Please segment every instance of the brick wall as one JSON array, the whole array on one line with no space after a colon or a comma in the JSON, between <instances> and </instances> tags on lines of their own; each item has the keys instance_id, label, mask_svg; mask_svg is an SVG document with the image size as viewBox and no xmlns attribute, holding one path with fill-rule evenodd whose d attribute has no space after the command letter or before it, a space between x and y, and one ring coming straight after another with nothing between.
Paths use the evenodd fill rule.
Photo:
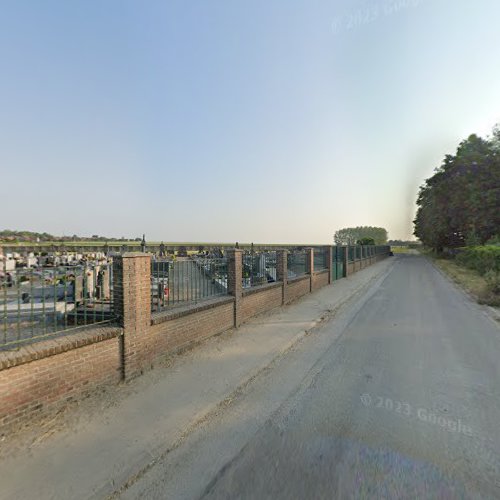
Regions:
<instances>
[{"instance_id":1,"label":"brick wall","mask_svg":"<svg viewBox=\"0 0 500 500\"><path fill-rule=\"evenodd\" d=\"M43 341L33 345L22 347L17 351L0 353L0 426L20 425L38 415L46 415L52 413L69 400L79 398L100 386L119 383L121 376L119 339L120 328L100 328L67 337Z\"/></svg>"},{"instance_id":2,"label":"brick wall","mask_svg":"<svg viewBox=\"0 0 500 500\"><path fill-rule=\"evenodd\" d=\"M140 369L150 368L158 358L163 357L167 354L197 343L210 337L231 329L234 325L234 299L230 297L215 300L182 310L154 314L152 321L152 325L141 337L136 344Z\"/></svg>"},{"instance_id":3,"label":"brick wall","mask_svg":"<svg viewBox=\"0 0 500 500\"><path fill-rule=\"evenodd\" d=\"M245 290L243 293L241 305L241 317L243 322L256 315L280 306L282 305L282 283L275 283L270 285L264 285L261 287L257 287L254 289Z\"/></svg>"},{"instance_id":4,"label":"brick wall","mask_svg":"<svg viewBox=\"0 0 500 500\"><path fill-rule=\"evenodd\" d=\"M308 294L310 291L310 276L307 276L302 277L298 278L288 281L287 288L287 296L286 298L288 304L296 300L302 296Z\"/></svg>"},{"instance_id":5,"label":"brick wall","mask_svg":"<svg viewBox=\"0 0 500 500\"><path fill-rule=\"evenodd\" d=\"M308 266L312 274L243 291L241 287L241 250L229 252L230 295L181 309L151 314L150 292L150 256L146 254L126 254L114 260L114 298L118 326L86 329L78 333L22 347L15 351L0 352L0 429L30 421L39 416L52 413L71 399L76 400L97 388L117 384L121 379L135 377L151 366L161 357L230 329L258 314L294 301L310 292L328 284L329 270L314 274L312 250L308 250ZM279 251L277 262L279 275L283 280L287 276L286 251ZM361 268L361 261L348 264L348 275ZM386 258L385 254L372 257L374 263ZM363 265L368 265L370 261L365 259Z\"/></svg>"},{"instance_id":6,"label":"brick wall","mask_svg":"<svg viewBox=\"0 0 500 500\"><path fill-rule=\"evenodd\" d=\"M329 283L329 270L319 272L312 277L312 289L315 290L323 287L328 285Z\"/></svg>"}]
</instances>

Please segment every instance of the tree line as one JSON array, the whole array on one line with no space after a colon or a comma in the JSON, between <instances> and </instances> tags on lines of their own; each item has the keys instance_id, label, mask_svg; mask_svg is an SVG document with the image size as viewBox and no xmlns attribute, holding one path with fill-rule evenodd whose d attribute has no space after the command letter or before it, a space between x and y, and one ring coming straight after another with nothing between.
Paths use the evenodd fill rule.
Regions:
<instances>
[{"instance_id":1,"label":"tree line","mask_svg":"<svg viewBox=\"0 0 500 500\"><path fill-rule=\"evenodd\" d=\"M102 242L109 241L141 241L141 238L130 239L125 237L117 238L95 235L90 236L92 237L79 236L75 234L71 236L57 236L44 232L12 230L7 229L0 231L0 242L34 242L71 241L98 241Z\"/></svg>"},{"instance_id":2,"label":"tree line","mask_svg":"<svg viewBox=\"0 0 500 500\"><path fill-rule=\"evenodd\" d=\"M447 154L442 163L420 188L417 200L417 212L414 221L414 234L427 246L440 253L445 248L479 245L495 241L500 235L500 126L495 126L491 136L485 139L473 134L459 144L455 154Z\"/></svg>"},{"instance_id":3,"label":"tree line","mask_svg":"<svg viewBox=\"0 0 500 500\"><path fill-rule=\"evenodd\" d=\"M381 227L363 226L357 226L359 227L344 228L335 232L334 237L334 241L336 245L348 245L365 244L385 245L387 242L387 230Z\"/></svg>"}]
</instances>

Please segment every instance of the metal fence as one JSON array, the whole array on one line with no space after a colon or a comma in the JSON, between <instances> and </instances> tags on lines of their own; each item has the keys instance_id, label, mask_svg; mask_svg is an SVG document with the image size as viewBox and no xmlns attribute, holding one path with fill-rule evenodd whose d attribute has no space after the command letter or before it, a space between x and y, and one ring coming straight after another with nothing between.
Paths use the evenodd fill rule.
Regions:
<instances>
[{"instance_id":1,"label":"metal fence","mask_svg":"<svg viewBox=\"0 0 500 500\"><path fill-rule=\"evenodd\" d=\"M388 253L390 250L390 246L386 245L358 245L354 246L347 246L348 258L348 262L351 262L372 256Z\"/></svg>"},{"instance_id":2,"label":"metal fence","mask_svg":"<svg viewBox=\"0 0 500 500\"><path fill-rule=\"evenodd\" d=\"M319 248L314 248L313 250L314 270L316 271L320 271L328 268L327 257L327 252L326 248L321 247Z\"/></svg>"},{"instance_id":3,"label":"metal fence","mask_svg":"<svg viewBox=\"0 0 500 500\"><path fill-rule=\"evenodd\" d=\"M165 308L186 305L219 296L227 295L228 283L227 262L226 258L211 258L198 256L190 259L180 260L152 260L151 265L151 303L152 311L160 311Z\"/></svg>"},{"instance_id":4,"label":"metal fence","mask_svg":"<svg viewBox=\"0 0 500 500\"><path fill-rule=\"evenodd\" d=\"M342 279L344 270L344 265L343 258L345 250L345 247L335 246L332 251L332 275L334 280Z\"/></svg>"},{"instance_id":5,"label":"metal fence","mask_svg":"<svg viewBox=\"0 0 500 500\"><path fill-rule=\"evenodd\" d=\"M57 336L85 326L108 323L114 320L113 295L113 281L112 266L108 263L104 264L69 266L60 266L48 268L20 268L0 271L0 313L1 321L0 350L14 349L23 344L35 342L51 336Z\"/></svg>"},{"instance_id":6,"label":"metal fence","mask_svg":"<svg viewBox=\"0 0 500 500\"><path fill-rule=\"evenodd\" d=\"M264 252L257 252L249 251L242 254L242 284L244 288L247 288L277 281L276 266L276 251Z\"/></svg>"},{"instance_id":7,"label":"metal fence","mask_svg":"<svg viewBox=\"0 0 500 500\"><path fill-rule=\"evenodd\" d=\"M288 253L287 258L287 262L288 278L292 278L303 275L307 273L307 262L306 264L307 255L305 250L295 250Z\"/></svg>"}]
</instances>

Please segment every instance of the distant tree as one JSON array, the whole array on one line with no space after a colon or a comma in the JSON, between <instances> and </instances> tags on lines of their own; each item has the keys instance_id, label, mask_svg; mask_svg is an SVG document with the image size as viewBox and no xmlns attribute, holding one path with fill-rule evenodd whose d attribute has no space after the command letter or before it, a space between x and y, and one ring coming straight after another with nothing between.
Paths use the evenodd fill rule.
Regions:
<instances>
[{"instance_id":1,"label":"distant tree","mask_svg":"<svg viewBox=\"0 0 500 500\"><path fill-rule=\"evenodd\" d=\"M354 228L345 228L337 231L334 236L334 241L336 245L353 245L356 240L356 236L354 233Z\"/></svg>"},{"instance_id":2,"label":"distant tree","mask_svg":"<svg viewBox=\"0 0 500 500\"><path fill-rule=\"evenodd\" d=\"M356 242L357 245L375 245L375 240L372 238L368 237L364 237Z\"/></svg>"},{"instance_id":3,"label":"distant tree","mask_svg":"<svg viewBox=\"0 0 500 500\"><path fill-rule=\"evenodd\" d=\"M387 230L381 227L363 226L357 226L359 227L348 228L344 228L337 231L334 236L335 245L354 245L358 240L362 240L364 238L369 238L373 239L376 245L384 245L387 241Z\"/></svg>"}]
</instances>

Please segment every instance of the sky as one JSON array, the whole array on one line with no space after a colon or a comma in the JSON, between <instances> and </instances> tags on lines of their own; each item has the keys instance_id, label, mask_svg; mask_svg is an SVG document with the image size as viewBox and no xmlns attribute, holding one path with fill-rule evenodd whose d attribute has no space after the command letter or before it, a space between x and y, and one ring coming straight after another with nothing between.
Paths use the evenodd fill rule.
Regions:
<instances>
[{"instance_id":1,"label":"sky","mask_svg":"<svg viewBox=\"0 0 500 500\"><path fill-rule=\"evenodd\" d=\"M145 233L148 241L331 243L336 229L365 225L386 227L391 239L411 239L418 187L471 132L486 137L500 120L500 64L498 60L500 4L497 0L257 0L150 0L0 1L0 229L44 231L57 235L94 235L138 237Z\"/></svg>"}]
</instances>

